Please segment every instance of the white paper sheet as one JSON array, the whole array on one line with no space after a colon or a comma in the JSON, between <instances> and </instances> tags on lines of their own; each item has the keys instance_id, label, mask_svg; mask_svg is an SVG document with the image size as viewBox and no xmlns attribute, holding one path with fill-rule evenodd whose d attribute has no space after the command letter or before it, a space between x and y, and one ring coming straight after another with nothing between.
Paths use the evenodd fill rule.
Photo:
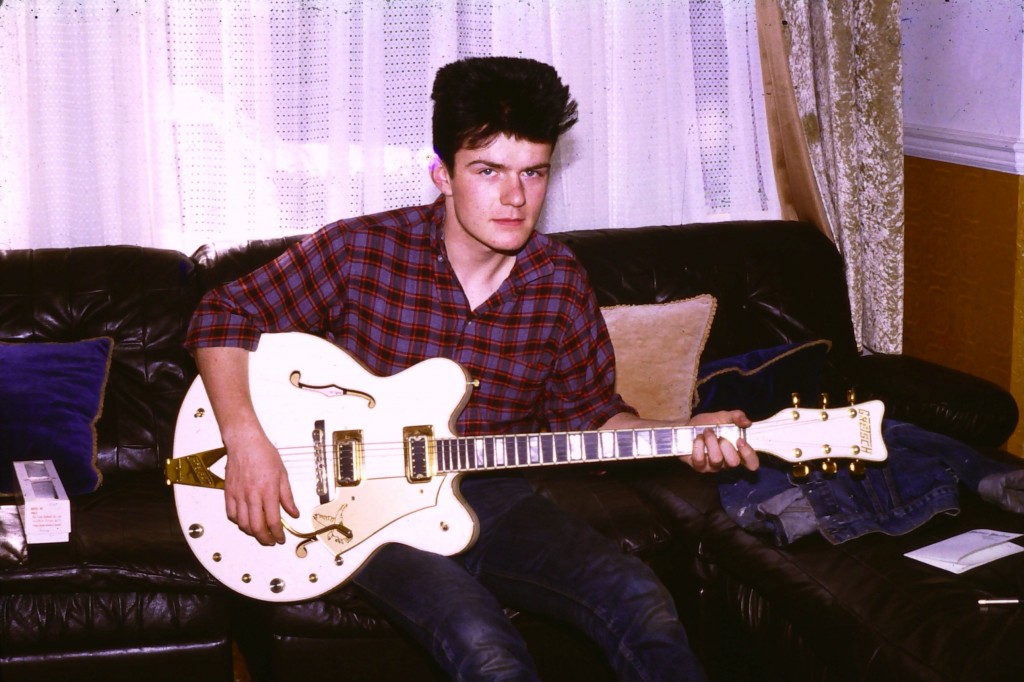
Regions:
<instances>
[{"instance_id":1,"label":"white paper sheet","mask_svg":"<svg viewBox=\"0 0 1024 682\"><path fill-rule=\"evenodd\" d=\"M1024 547L1009 541L1022 536L1022 534L983 529L976 529L904 554L905 556L954 573L960 573L995 560L1024 551Z\"/></svg>"}]
</instances>

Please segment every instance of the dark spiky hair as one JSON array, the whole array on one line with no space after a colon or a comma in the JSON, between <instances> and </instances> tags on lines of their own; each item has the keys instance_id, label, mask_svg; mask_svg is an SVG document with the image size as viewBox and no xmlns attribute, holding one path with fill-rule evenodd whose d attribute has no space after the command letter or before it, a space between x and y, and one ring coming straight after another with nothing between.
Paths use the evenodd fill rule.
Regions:
<instances>
[{"instance_id":1,"label":"dark spiky hair","mask_svg":"<svg viewBox=\"0 0 1024 682\"><path fill-rule=\"evenodd\" d=\"M559 137L577 122L577 105L552 66L530 59L507 57L478 57L465 59L448 64L438 71L433 86L433 138L434 150L449 169L453 169L455 152L462 148L474 149L486 146L496 135L505 134L514 138L555 146Z\"/></svg>"}]
</instances>

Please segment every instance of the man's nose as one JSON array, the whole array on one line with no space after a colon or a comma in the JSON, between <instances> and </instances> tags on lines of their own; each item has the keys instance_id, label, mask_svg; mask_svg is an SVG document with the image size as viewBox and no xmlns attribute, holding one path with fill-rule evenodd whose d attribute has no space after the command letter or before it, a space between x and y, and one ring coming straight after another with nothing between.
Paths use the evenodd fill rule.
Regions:
<instances>
[{"instance_id":1,"label":"man's nose","mask_svg":"<svg viewBox=\"0 0 1024 682\"><path fill-rule=\"evenodd\" d=\"M517 174L507 180L503 185L501 201L505 205L520 207L525 204L525 192L522 180Z\"/></svg>"}]
</instances>

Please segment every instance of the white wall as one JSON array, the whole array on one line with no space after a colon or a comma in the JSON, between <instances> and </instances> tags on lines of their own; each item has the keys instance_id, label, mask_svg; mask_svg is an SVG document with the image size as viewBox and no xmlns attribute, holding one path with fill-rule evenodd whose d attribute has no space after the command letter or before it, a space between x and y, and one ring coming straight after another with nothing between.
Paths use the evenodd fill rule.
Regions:
<instances>
[{"instance_id":1,"label":"white wall","mask_svg":"<svg viewBox=\"0 0 1024 682\"><path fill-rule=\"evenodd\" d=\"M1022 73L1024 69L1024 0L903 0L901 7L903 51L905 148L908 155L1020 174L1024 174L1024 122L1022 118Z\"/></svg>"}]
</instances>

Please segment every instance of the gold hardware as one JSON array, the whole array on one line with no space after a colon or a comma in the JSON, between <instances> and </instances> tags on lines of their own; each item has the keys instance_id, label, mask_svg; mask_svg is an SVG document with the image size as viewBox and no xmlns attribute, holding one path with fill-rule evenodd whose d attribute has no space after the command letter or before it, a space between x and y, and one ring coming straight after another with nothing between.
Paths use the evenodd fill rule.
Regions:
<instances>
[{"instance_id":1,"label":"gold hardware","mask_svg":"<svg viewBox=\"0 0 1024 682\"><path fill-rule=\"evenodd\" d=\"M337 530L348 539L352 539L353 535L352 531L340 522L330 524L309 532L303 532L295 530L288 524L287 520L282 517L282 522L285 528L291 533L299 538L308 539L315 539L320 535L328 531Z\"/></svg>"},{"instance_id":2,"label":"gold hardware","mask_svg":"<svg viewBox=\"0 0 1024 682\"><path fill-rule=\"evenodd\" d=\"M344 559L342 555L336 555L334 561L337 567L338 566L342 566L344 563Z\"/></svg>"},{"instance_id":3,"label":"gold hardware","mask_svg":"<svg viewBox=\"0 0 1024 682\"><path fill-rule=\"evenodd\" d=\"M204 532L204 527L200 524L190 524L188 531L189 536L194 539L197 539L203 536Z\"/></svg>"},{"instance_id":4,"label":"gold hardware","mask_svg":"<svg viewBox=\"0 0 1024 682\"><path fill-rule=\"evenodd\" d=\"M313 573L309 575L308 579L310 583L315 583L319 580L317 574Z\"/></svg>"},{"instance_id":5,"label":"gold hardware","mask_svg":"<svg viewBox=\"0 0 1024 682\"><path fill-rule=\"evenodd\" d=\"M799 394L795 392L791 394L791 396L792 404L794 408L798 408L799 406Z\"/></svg>"},{"instance_id":6,"label":"gold hardware","mask_svg":"<svg viewBox=\"0 0 1024 682\"><path fill-rule=\"evenodd\" d=\"M829 399L829 395L827 393L823 393L820 395L822 408L824 410L828 408Z\"/></svg>"},{"instance_id":7,"label":"gold hardware","mask_svg":"<svg viewBox=\"0 0 1024 682\"><path fill-rule=\"evenodd\" d=\"M802 455L802 450L799 448L795 448L793 452L793 456L798 459L803 456Z\"/></svg>"},{"instance_id":8,"label":"gold hardware","mask_svg":"<svg viewBox=\"0 0 1024 682\"><path fill-rule=\"evenodd\" d=\"M205 415L205 409L200 407L196 410L194 414L194 418L203 418Z\"/></svg>"},{"instance_id":9,"label":"gold hardware","mask_svg":"<svg viewBox=\"0 0 1024 682\"><path fill-rule=\"evenodd\" d=\"M222 558L222 556L219 552L215 552L212 556L213 561L216 562L220 562Z\"/></svg>"},{"instance_id":10,"label":"gold hardware","mask_svg":"<svg viewBox=\"0 0 1024 682\"><path fill-rule=\"evenodd\" d=\"M297 537L303 539L295 546L295 555L300 558L304 558L308 555L307 547L318 539L321 534L331 531L337 531L351 541L354 533L339 520L334 523L325 525L310 532L301 532L291 527L286 519L282 517L282 523L285 529Z\"/></svg>"},{"instance_id":11,"label":"gold hardware","mask_svg":"<svg viewBox=\"0 0 1024 682\"><path fill-rule=\"evenodd\" d=\"M425 483L430 481L436 472L436 442L433 437L433 428L428 425L410 426L403 428L403 439L407 482L414 483Z\"/></svg>"},{"instance_id":12,"label":"gold hardware","mask_svg":"<svg viewBox=\"0 0 1024 682\"><path fill-rule=\"evenodd\" d=\"M824 454L829 454L831 453L831 449L830 445L826 444L823 445L823 450Z\"/></svg>"},{"instance_id":13,"label":"gold hardware","mask_svg":"<svg viewBox=\"0 0 1024 682\"><path fill-rule=\"evenodd\" d=\"M280 578L275 578L270 581L270 590L276 594L283 592L285 588L285 581Z\"/></svg>"},{"instance_id":14,"label":"gold hardware","mask_svg":"<svg viewBox=\"0 0 1024 682\"><path fill-rule=\"evenodd\" d=\"M445 522L442 521L440 524L440 529L443 531L447 532L449 529L449 525Z\"/></svg>"},{"instance_id":15,"label":"gold hardware","mask_svg":"<svg viewBox=\"0 0 1024 682\"><path fill-rule=\"evenodd\" d=\"M865 473L865 467L864 463L860 460L853 460L848 463L848 467L852 475L857 476L863 476Z\"/></svg>"},{"instance_id":16,"label":"gold hardware","mask_svg":"<svg viewBox=\"0 0 1024 682\"><path fill-rule=\"evenodd\" d=\"M851 452L853 455L857 455L860 453L861 449L859 445L855 445L851 447Z\"/></svg>"},{"instance_id":17,"label":"gold hardware","mask_svg":"<svg viewBox=\"0 0 1024 682\"><path fill-rule=\"evenodd\" d=\"M345 430L343 431L336 431L332 434L336 484L343 487L350 487L358 485L362 482L364 456L363 435L361 430Z\"/></svg>"},{"instance_id":18,"label":"gold hardware","mask_svg":"<svg viewBox=\"0 0 1024 682\"><path fill-rule=\"evenodd\" d=\"M226 448L222 447L178 458L165 460L165 477L168 484L178 484L217 489L224 489L224 480L210 471L209 467L227 454Z\"/></svg>"},{"instance_id":19,"label":"gold hardware","mask_svg":"<svg viewBox=\"0 0 1024 682\"><path fill-rule=\"evenodd\" d=\"M798 464L793 466L792 470L792 474L795 479L803 479L810 475L810 467L806 464Z\"/></svg>"},{"instance_id":20,"label":"gold hardware","mask_svg":"<svg viewBox=\"0 0 1024 682\"><path fill-rule=\"evenodd\" d=\"M830 475L835 475L837 472L837 464L834 459L829 458L822 461L821 466L823 473Z\"/></svg>"},{"instance_id":21,"label":"gold hardware","mask_svg":"<svg viewBox=\"0 0 1024 682\"><path fill-rule=\"evenodd\" d=\"M252 581L251 580L251 575L247 573L243 574L241 578L242 582L247 584Z\"/></svg>"},{"instance_id":22,"label":"gold hardware","mask_svg":"<svg viewBox=\"0 0 1024 682\"><path fill-rule=\"evenodd\" d=\"M856 390L852 388L847 391L846 395L848 403L852 405L856 404Z\"/></svg>"}]
</instances>

